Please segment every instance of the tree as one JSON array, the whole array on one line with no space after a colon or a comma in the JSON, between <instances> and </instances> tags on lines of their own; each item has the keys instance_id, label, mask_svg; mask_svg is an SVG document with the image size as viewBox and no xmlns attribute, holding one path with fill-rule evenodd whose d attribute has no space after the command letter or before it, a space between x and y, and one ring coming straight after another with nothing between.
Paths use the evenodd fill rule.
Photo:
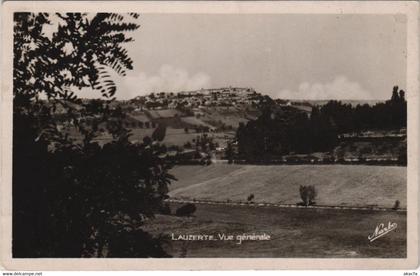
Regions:
<instances>
[{"instance_id":1,"label":"tree","mask_svg":"<svg viewBox=\"0 0 420 276\"><path fill-rule=\"evenodd\" d=\"M314 199L316 198L317 194L315 187L313 185L303 186L301 185L299 188L299 192L304 206L307 206L315 204Z\"/></svg>"},{"instance_id":2,"label":"tree","mask_svg":"<svg viewBox=\"0 0 420 276\"><path fill-rule=\"evenodd\" d=\"M404 90L400 90L399 93L399 98L401 102L404 102L405 100L405 91Z\"/></svg>"},{"instance_id":3,"label":"tree","mask_svg":"<svg viewBox=\"0 0 420 276\"><path fill-rule=\"evenodd\" d=\"M232 145L232 143L230 142L227 143L226 153L226 157L228 160L228 164L232 164L233 163L234 151Z\"/></svg>"},{"instance_id":4,"label":"tree","mask_svg":"<svg viewBox=\"0 0 420 276\"><path fill-rule=\"evenodd\" d=\"M406 166L407 164L407 148L405 147L398 149L398 163L401 165Z\"/></svg>"},{"instance_id":5,"label":"tree","mask_svg":"<svg viewBox=\"0 0 420 276\"><path fill-rule=\"evenodd\" d=\"M393 102L399 102L400 98L398 92L398 86L394 86L393 88L391 100Z\"/></svg>"},{"instance_id":6,"label":"tree","mask_svg":"<svg viewBox=\"0 0 420 276\"><path fill-rule=\"evenodd\" d=\"M131 22L138 20L139 14L98 13L92 16L84 13L49 14L45 13L14 13L14 76L13 91L14 101L13 118L14 122L13 139L13 257L59 257L104 256L123 257L132 253L147 257L167 256L160 247L161 240L137 230L146 217L151 217L161 206L168 190L167 186L174 177L167 173L169 168L166 160L159 157L159 149L148 144L133 144L128 141L130 133L123 125L124 113L120 107L111 107L117 88L110 76L111 70L122 76L132 68L132 61L122 45L133 40L126 33L138 29L139 25ZM80 99L74 91L82 93L84 88L95 89L101 93L102 99L89 101ZM112 140L101 147L94 139L104 130L112 135ZM132 239L136 242L121 250ZM46 32L47 25L54 31ZM155 249L149 252L150 244ZM130 228L124 227L129 222Z\"/></svg>"},{"instance_id":7,"label":"tree","mask_svg":"<svg viewBox=\"0 0 420 276\"><path fill-rule=\"evenodd\" d=\"M166 133L166 126L160 124L154 131L152 134L152 139L156 141L162 142L164 140Z\"/></svg>"}]
</instances>

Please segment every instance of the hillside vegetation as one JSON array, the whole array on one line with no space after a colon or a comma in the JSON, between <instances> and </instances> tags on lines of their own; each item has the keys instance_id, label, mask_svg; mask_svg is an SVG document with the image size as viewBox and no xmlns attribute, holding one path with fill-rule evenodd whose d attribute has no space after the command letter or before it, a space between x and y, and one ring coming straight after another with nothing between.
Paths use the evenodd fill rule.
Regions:
<instances>
[{"instance_id":1,"label":"hillside vegetation","mask_svg":"<svg viewBox=\"0 0 420 276\"><path fill-rule=\"evenodd\" d=\"M172 169L171 173L179 179L170 186L170 196L177 198L200 199L223 201L229 200L234 201L246 201L250 193L255 195L254 202L293 204L300 202L299 191L299 185L314 185L319 193L316 199L316 205L373 206L392 208L396 200L400 201L401 207L406 208L406 186L407 180L406 167L350 165L284 165L280 166L270 165L263 166L253 165L237 165L216 164L209 166L178 166Z\"/></svg>"}]
</instances>

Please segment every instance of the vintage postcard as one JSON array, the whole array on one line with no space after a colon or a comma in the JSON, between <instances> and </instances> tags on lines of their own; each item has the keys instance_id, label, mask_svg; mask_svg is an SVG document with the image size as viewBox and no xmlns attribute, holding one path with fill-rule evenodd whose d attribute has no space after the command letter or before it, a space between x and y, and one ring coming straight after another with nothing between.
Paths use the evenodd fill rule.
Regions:
<instances>
[{"instance_id":1,"label":"vintage postcard","mask_svg":"<svg viewBox=\"0 0 420 276\"><path fill-rule=\"evenodd\" d=\"M412 269L418 266L419 101L418 1L357 2L195 1L158 2L8 1L2 5L1 167L1 265L8 270L38 270L277 269Z\"/></svg>"}]
</instances>

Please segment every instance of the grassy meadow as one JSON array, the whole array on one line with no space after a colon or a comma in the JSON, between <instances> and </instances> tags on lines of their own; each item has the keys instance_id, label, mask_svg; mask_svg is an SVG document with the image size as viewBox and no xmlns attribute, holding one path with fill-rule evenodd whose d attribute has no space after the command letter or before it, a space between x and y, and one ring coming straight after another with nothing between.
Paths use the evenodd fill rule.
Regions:
<instances>
[{"instance_id":1,"label":"grassy meadow","mask_svg":"<svg viewBox=\"0 0 420 276\"><path fill-rule=\"evenodd\" d=\"M168 235L169 239L165 249L174 257L285 257L356 258L376 257L381 258L404 258L406 254L406 212L320 209L305 209L266 207L234 206L197 204L197 209L192 217L180 217L165 215L159 215L145 224L144 228L153 234L157 235L161 234ZM221 234L232 235L253 234L268 234L271 240L263 241L244 241L238 245L236 240L226 241L218 239L211 241L192 241L172 240L171 235L177 236L187 234L216 235ZM376 227L380 223L388 224L388 222L397 223L397 228L372 242L368 241L368 235L372 234ZM172 204L172 211L181 205Z\"/></svg>"},{"instance_id":2,"label":"grassy meadow","mask_svg":"<svg viewBox=\"0 0 420 276\"><path fill-rule=\"evenodd\" d=\"M178 166L172 169L171 173L179 179L170 185L170 196L175 198L216 200L221 201L246 201L249 194L255 194L254 202L293 204L300 202L299 185L314 185L317 191L316 204L321 205L348 206L375 206L387 208L392 208L396 200L400 200L400 207L406 208L406 167L392 166L344 165L253 165L217 164L206 166Z\"/></svg>"}]
</instances>

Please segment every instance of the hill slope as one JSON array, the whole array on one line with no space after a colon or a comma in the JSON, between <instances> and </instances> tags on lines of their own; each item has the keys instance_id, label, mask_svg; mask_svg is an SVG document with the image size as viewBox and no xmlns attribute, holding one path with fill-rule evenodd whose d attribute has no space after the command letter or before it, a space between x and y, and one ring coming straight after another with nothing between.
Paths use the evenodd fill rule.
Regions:
<instances>
[{"instance_id":1,"label":"hill slope","mask_svg":"<svg viewBox=\"0 0 420 276\"><path fill-rule=\"evenodd\" d=\"M401 202L401 207L406 207L406 167L349 165L297 165L267 166L214 164L210 166L177 166L170 172L180 180L170 185L170 197L180 198L218 200L245 201L250 194L255 194L255 202L294 204L300 202L299 191L299 185L315 185L318 193L316 204L324 205L363 206L374 205L391 208L397 199Z\"/></svg>"}]
</instances>

